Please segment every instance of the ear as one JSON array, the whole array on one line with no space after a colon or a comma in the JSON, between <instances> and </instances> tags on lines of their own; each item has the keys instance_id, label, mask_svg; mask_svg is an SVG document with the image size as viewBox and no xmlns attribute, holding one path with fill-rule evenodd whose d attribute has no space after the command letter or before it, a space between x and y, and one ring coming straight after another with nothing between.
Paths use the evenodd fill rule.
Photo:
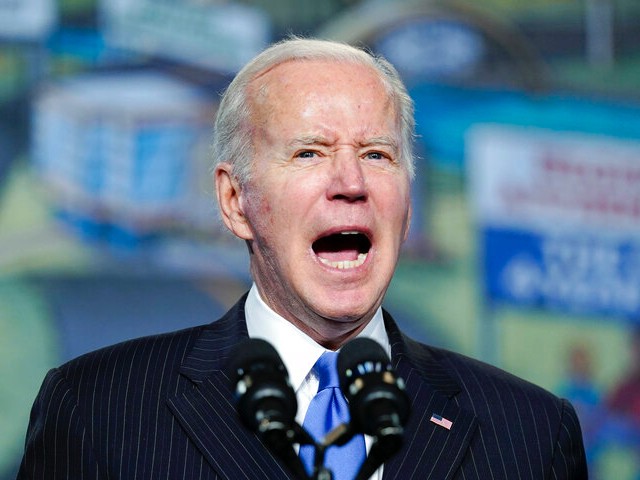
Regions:
<instances>
[{"instance_id":1,"label":"ear","mask_svg":"<svg viewBox=\"0 0 640 480\"><path fill-rule=\"evenodd\" d=\"M407 239L409 234L412 216L412 204L410 200L408 207L407 217L406 222L404 229L402 241L404 243Z\"/></svg>"},{"instance_id":2,"label":"ear","mask_svg":"<svg viewBox=\"0 0 640 480\"><path fill-rule=\"evenodd\" d=\"M245 240L252 240L253 236L249 223L244 212L243 192L239 182L232 173L232 166L227 162L217 165L214 174L214 179L216 190L216 194L222 218L227 228L238 237Z\"/></svg>"}]
</instances>

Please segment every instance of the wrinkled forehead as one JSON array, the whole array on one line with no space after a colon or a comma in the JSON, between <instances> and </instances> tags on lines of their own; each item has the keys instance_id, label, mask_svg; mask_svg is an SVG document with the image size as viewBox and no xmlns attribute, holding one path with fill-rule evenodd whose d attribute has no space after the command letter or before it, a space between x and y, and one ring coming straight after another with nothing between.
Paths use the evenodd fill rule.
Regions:
<instances>
[{"instance_id":1,"label":"wrinkled forehead","mask_svg":"<svg viewBox=\"0 0 640 480\"><path fill-rule=\"evenodd\" d=\"M365 88L381 88L391 100L392 95L392 89L382 74L371 65L349 61L343 61L327 59L295 59L283 62L259 72L248 84L247 89L248 98L254 102L262 102L267 100L272 91L286 94L297 89L305 89L325 87L331 88L331 85L351 86L356 89Z\"/></svg>"},{"instance_id":2,"label":"wrinkled forehead","mask_svg":"<svg viewBox=\"0 0 640 480\"><path fill-rule=\"evenodd\" d=\"M399 106L392 95L392 89L380 72L370 65L353 62L319 59L297 59L283 62L261 72L247 84L247 94L248 104L253 121L264 122L284 104L289 105L293 98L305 99L322 94L334 96L355 97L367 97L369 101L376 101L382 108L389 109L397 120L399 116Z\"/></svg>"}]
</instances>

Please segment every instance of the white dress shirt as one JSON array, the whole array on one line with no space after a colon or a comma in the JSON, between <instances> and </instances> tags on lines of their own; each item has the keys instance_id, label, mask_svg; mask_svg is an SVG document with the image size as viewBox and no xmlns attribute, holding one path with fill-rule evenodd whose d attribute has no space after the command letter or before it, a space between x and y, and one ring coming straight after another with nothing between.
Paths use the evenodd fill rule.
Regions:
<instances>
[{"instance_id":1,"label":"white dress shirt","mask_svg":"<svg viewBox=\"0 0 640 480\"><path fill-rule=\"evenodd\" d=\"M302 424L311 400L317 392L319 381L312 368L321 355L327 350L274 311L262 300L255 283L250 290L245 305L245 314L249 337L263 339L272 344L280 356L289 374L289 380L296 394L298 405L296 421ZM382 311L379 307L372 319L357 336L371 338L380 344L390 357L390 346L383 320ZM382 480L382 467L370 478L374 480ZM368 452L372 442L371 437L365 435L365 441Z\"/></svg>"}]
</instances>

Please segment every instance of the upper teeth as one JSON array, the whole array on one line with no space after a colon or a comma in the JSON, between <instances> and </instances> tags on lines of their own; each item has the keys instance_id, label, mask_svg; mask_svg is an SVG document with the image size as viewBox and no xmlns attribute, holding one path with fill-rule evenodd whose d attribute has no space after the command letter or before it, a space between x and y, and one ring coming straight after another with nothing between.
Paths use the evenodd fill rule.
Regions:
<instances>
[{"instance_id":1,"label":"upper teeth","mask_svg":"<svg viewBox=\"0 0 640 480\"><path fill-rule=\"evenodd\" d=\"M355 268L363 264L367 257L367 253L359 253L356 260L348 261L350 260L340 261L330 261L319 256L321 262L334 268L343 269L348 269Z\"/></svg>"}]
</instances>

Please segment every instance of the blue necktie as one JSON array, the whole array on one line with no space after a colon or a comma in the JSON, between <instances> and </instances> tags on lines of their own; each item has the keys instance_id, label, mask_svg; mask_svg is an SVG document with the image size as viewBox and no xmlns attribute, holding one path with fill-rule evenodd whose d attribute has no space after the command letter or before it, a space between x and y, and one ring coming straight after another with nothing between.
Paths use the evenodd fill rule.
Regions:
<instances>
[{"instance_id":1,"label":"blue necktie","mask_svg":"<svg viewBox=\"0 0 640 480\"><path fill-rule=\"evenodd\" d=\"M318 360L313 368L319 379L319 385L318 392L311 401L302 426L319 442L323 439L326 434L340 424L349 422L349 412L347 402L339 388L339 381L336 365L338 352L327 351ZM354 436L346 445L329 447L326 452L324 465L332 471L334 480L353 480L366 456L364 438L362 434ZM301 446L300 451L300 457L311 476L313 469L314 448L310 446Z\"/></svg>"}]
</instances>

